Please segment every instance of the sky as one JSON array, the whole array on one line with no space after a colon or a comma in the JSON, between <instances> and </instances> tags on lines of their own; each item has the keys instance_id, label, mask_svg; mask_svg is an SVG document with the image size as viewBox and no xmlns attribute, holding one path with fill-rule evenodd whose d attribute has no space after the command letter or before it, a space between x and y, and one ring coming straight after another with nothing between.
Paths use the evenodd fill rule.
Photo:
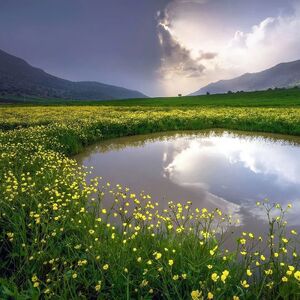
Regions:
<instances>
[{"instance_id":1,"label":"sky","mask_svg":"<svg viewBox=\"0 0 300 300\"><path fill-rule=\"evenodd\" d=\"M74 81L98 81L140 91L150 96L172 96L192 93L209 83L224 79L229 79L247 72L257 72L282 62L300 59L300 0L79 0L0 0L0 49L20 57L51 74Z\"/></svg>"}]
</instances>

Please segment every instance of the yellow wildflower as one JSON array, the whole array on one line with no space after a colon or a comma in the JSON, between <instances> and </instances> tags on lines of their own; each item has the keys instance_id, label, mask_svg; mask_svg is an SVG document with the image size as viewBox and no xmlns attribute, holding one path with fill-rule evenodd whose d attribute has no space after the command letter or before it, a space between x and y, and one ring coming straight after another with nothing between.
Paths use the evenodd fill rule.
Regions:
<instances>
[{"instance_id":1,"label":"yellow wildflower","mask_svg":"<svg viewBox=\"0 0 300 300\"><path fill-rule=\"evenodd\" d=\"M241 245L245 245L246 243L246 239L240 239L239 241Z\"/></svg>"},{"instance_id":2,"label":"yellow wildflower","mask_svg":"<svg viewBox=\"0 0 300 300\"><path fill-rule=\"evenodd\" d=\"M224 270L222 273L221 278L221 280L224 284L229 274L229 271L228 270Z\"/></svg>"},{"instance_id":3,"label":"yellow wildflower","mask_svg":"<svg viewBox=\"0 0 300 300\"><path fill-rule=\"evenodd\" d=\"M219 277L217 273L213 273L211 276L211 278L215 283L219 278Z\"/></svg>"},{"instance_id":4,"label":"yellow wildflower","mask_svg":"<svg viewBox=\"0 0 300 300\"><path fill-rule=\"evenodd\" d=\"M162 256L162 254L160 253L156 253L155 258L157 260L159 260Z\"/></svg>"},{"instance_id":5,"label":"yellow wildflower","mask_svg":"<svg viewBox=\"0 0 300 300\"><path fill-rule=\"evenodd\" d=\"M249 286L250 286L246 280L242 280L244 281L241 281L241 285L245 288L249 288Z\"/></svg>"},{"instance_id":6,"label":"yellow wildflower","mask_svg":"<svg viewBox=\"0 0 300 300\"><path fill-rule=\"evenodd\" d=\"M296 271L294 274L295 280L296 278L299 282L300 280L300 271Z\"/></svg>"},{"instance_id":7,"label":"yellow wildflower","mask_svg":"<svg viewBox=\"0 0 300 300\"><path fill-rule=\"evenodd\" d=\"M199 290L195 290L191 292L191 294L192 300L199 300L203 297L200 296L202 296L202 292L199 291Z\"/></svg>"},{"instance_id":8,"label":"yellow wildflower","mask_svg":"<svg viewBox=\"0 0 300 300\"><path fill-rule=\"evenodd\" d=\"M144 279L141 283L140 286L143 287L147 286L149 282L148 281Z\"/></svg>"},{"instance_id":9,"label":"yellow wildflower","mask_svg":"<svg viewBox=\"0 0 300 300\"><path fill-rule=\"evenodd\" d=\"M268 275L272 275L273 274L273 270L271 269L267 269L269 270L265 270L265 274Z\"/></svg>"},{"instance_id":10,"label":"yellow wildflower","mask_svg":"<svg viewBox=\"0 0 300 300\"><path fill-rule=\"evenodd\" d=\"M173 278L174 282L175 281L179 279L179 275L174 275Z\"/></svg>"},{"instance_id":11,"label":"yellow wildflower","mask_svg":"<svg viewBox=\"0 0 300 300\"><path fill-rule=\"evenodd\" d=\"M100 291L101 287L101 283L103 282L99 281L98 282L98 283L95 287L95 289L97 292Z\"/></svg>"}]
</instances>

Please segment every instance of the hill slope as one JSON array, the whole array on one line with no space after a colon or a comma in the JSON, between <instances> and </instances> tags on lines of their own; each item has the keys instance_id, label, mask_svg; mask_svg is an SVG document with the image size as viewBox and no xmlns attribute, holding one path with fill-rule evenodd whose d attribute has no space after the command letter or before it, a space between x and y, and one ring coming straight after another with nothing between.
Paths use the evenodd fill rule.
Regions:
<instances>
[{"instance_id":1,"label":"hill slope","mask_svg":"<svg viewBox=\"0 0 300 300\"><path fill-rule=\"evenodd\" d=\"M237 91L247 91L264 90L277 87L280 88L287 87L300 86L300 60L292 62L279 64L269 69L256 73L247 73L243 75L233 79L227 80L222 80L215 83L212 83L202 88L191 95L199 95L206 94L207 92L212 94L223 93L230 91L236 92Z\"/></svg>"},{"instance_id":2,"label":"hill slope","mask_svg":"<svg viewBox=\"0 0 300 300\"><path fill-rule=\"evenodd\" d=\"M137 91L130 90L123 88L96 82L74 82L56 77L49 74L40 69L34 67L30 65L25 61L19 58L0 50L0 95L4 96L6 95L43 97L50 98L81 99L108 100L112 99L143 98L147 96Z\"/></svg>"}]
</instances>

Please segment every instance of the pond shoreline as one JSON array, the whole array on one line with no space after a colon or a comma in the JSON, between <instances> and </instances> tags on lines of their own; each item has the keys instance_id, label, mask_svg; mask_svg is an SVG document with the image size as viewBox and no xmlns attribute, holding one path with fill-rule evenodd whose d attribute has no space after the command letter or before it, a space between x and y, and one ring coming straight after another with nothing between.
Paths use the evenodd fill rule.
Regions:
<instances>
[{"instance_id":1,"label":"pond shoreline","mask_svg":"<svg viewBox=\"0 0 300 300\"><path fill-rule=\"evenodd\" d=\"M97 181L88 185L84 182L87 174L70 156L81 151L85 146L112 137L126 136L154 132L164 132L169 130L206 129L218 127L233 129L275 131L300 135L300 109L210 109L161 111L153 109L141 111L117 110L82 107L78 110L73 107L64 108L40 107L32 108L1 108L0 137L0 205L1 209L0 222L1 255L0 270L0 296L4 298L8 295L21 298L54 297L64 299L76 298L79 293L88 298L104 297L117 299L127 291L132 298L164 297L170 299L181 297L185 299L190 298L193 291L201 290L205 296L211 291L216 297L232 299L234 295L246 300L257 296L266 297L297 295L299 289L300 271L299 258L293 256L293 261L288 261L285 252L293 253L298 245L290 234L277 229L279 244L272 251L279 254L270 258L255 255L245 248L253 242L259 243L258 237L254 237L247 231L247 237L241 236L236 254L245 258L245 264L238 263L232 253L222 252L218 246L220 241L215 240L211 228L207 227L212 217L222 219L221 212L193 211L194 217L199 218L199 226L190 231L184 222L192 209L188 203L169 208L173 218L161 213L158 226L168 226L168 234L155 235L147 220L149 214L155 215L155 203L139 206L147 195L135 195L125 190L114 191L116 196L127 199L119 202L122 219L127 223L121 231L112 225L115 211L110 214L101 207L101 190L93 211L87 211L86 206L89 194L97 191ZM137 205L141 212L130 228L125 211L128 201L130 205ZM281 280L288 270L280 265L282 261L294 268L287 284ZM100 220L95 214L100 208L103 215ZM285 231L283 225L279 219L276 224ZM27 128L16 128L25 123ZM249 267L254 275L249 277ZM255 265L256 260L260 265Z\"/></svg>"}]
</instances>

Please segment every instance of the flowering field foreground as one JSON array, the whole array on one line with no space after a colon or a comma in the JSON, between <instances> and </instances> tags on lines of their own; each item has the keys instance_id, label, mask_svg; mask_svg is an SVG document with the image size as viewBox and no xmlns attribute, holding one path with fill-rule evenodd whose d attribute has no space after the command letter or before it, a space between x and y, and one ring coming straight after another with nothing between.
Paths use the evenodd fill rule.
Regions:
<instances>
[{"instance_id":1,"label":"flowering field foreground","mask_svg":"<svg viewBox=\"0 0 300 300\"><path fill-rule=\"evenodd\" d=\"M269 233L267 237L254 236L251 232L244 232L236 242L236 251L232 252L225 250L223 245L227 228L233 222L230 216L223 215L220 210L208 211L204 208L195 208L190 202L179 204L170 202L168 210L160 211L149 195L135 194L125 187L108 185L97 178L88 183L85 179L88 171L67 157L89 143L108 137L174 129L200 129L218 127L300 134L300 109L217 109L171 110L151 109L142 111L117 108L85 107L35 107L30 108L1 108L0 128L0 220L0 299L9 299L194 299L300 299L300 282L299 239L296 231L289 229L283 217L290 208L263 202L259 205L265 210L269 220ZM113 199L111 208L103 208L101 204L105 196ZM277 217L273 217L273 211L277 212Z\"/></svg>"}]
</instances>

